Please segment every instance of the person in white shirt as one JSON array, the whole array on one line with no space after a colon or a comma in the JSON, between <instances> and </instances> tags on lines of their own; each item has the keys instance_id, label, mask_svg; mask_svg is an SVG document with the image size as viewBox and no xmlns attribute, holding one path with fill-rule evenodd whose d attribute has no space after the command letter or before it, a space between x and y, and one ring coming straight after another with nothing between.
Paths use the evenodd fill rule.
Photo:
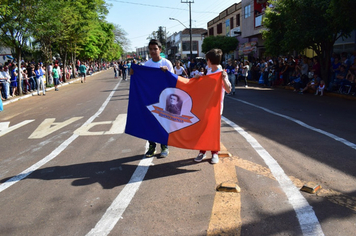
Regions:
<instances>
[{"instance_id":1,"label":"person in white shirt","mask_svg":"<svg viewBox=\"0 0 356 236\"><path fill-rule=\"evenodd\" d=\"M162 50L162 46L160 42L156 39L152 39L149 43L148 47L150 56L151 56L151 59L146 62L145 62L144 66L156 68L161 68L164 72L170 71L168 72L174 73L173 65L170 61L166 59L161 57L160 54ZM152 141L148 141L149 143L149 148L145 155L147 157L152 157L155 153L156 147L156 143ZM161 144L161 150L160 157L163 158L167 157L169 153L169 150L167 144ZM134 72L131 68L130 74L132 75Z\"/></svg>"},{"instance_id":2,"label":"person in white shirt","mask_svg":"<svg viewBox=\"0 0 356 236\"><path fill-rule=\"evenodd\" d=\"M199 72L197 68L195 66L190 74L190 77L193 78L197 75L199 74Z\"/></svg>"},{"instance_id":3,"label":"person in white shirt","mask_svg":"<svg viewBox=\"0 0 356 236\"><path fill-rule=\"evenodd\" d=\"M176 64L174 68L174 73L179 76L183 76L188 78L188 75L185 69L181 66L181 62L177 60L175 64Z\"/></svg>"},{"instance_id":4,"label":"person in white shirt","mask_svg":"<svg viewBox=\"0 0 356 236\"><path fill-rule=\"evenodd\" d=\"M6 100L10 97L9 90L9 84L11 76L6 72L3 66L0 66L0 82L2 85L2 89L4 97L5 101Z\"/></svg>"}]
</instances>

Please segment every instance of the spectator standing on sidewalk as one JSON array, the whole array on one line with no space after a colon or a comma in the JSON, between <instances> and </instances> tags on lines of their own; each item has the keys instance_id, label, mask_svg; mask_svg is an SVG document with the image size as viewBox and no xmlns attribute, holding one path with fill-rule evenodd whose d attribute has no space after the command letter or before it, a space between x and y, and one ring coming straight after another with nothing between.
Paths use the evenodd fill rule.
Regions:
<instances>
[{"instance_id":1,"label":"spectator standing on sidewalk","mask_svg":"<svg viewBox=\"0 0 356 236\"><path fill-rule=\"evenodd\" d=\"M122 69L122 78L125 80L127 80L127 70L128 68L127 63L128 62L124 61Z\"/></svg>"},{"instance_id":2,"label":"spectator standing on sidewalk","mask_svg":"<svg viewBox=\"0 0 356 236\"><path fill-rule=\"evenodd\" d=\"M11 80L12 95L13 97L16 96L17 87L18 85L17 81L18 75L17 70L17 66L16 64L12 64L10 71L11 78L10 82Z\"/></svg>"},{"instance_id":3,"label":"spectator standing on sidewalk","mask_svg":"<svg viewBox=\"0 0 356 236\"><path fill-rule=\"evenodd\" d=\"M43 82L43 77L44 73L41 66L40 65L36 65L35 67L35 71L37 84L37 94L40 95L40 90L42 85L43 95L45 95L45 86Z\"/></svg>"},{"instance_id":4,"label":"spectator standing on sidewalk","mask_svg":"<svg viewBox=\"0 0 356 236\"><path fill-rule=\"evenodd\" d=\"M59 66L56 64L55 64L53 69L52 70L53 79L54 81L55 91L59 91L58 87L59 83Z\"/></svg>"},{"instance_id":5,"label":"spectator standing on sidewalk","mask_svg":"<svg viewBox=\"0 0 356 236\"><path fill-rule=\"evenodd\" d=\"M232 91L227 95L231 95L235 94L235 80L236 78L234 72L235 72L235 68L232 63L232 60L230 59L228 59L228 63L225 68L227 75L228 73L228 78L232 86Z\"/></svg>"},{"instance_id":6,"label":"spectator standing on sidewalk","mask_svg":"<svg viewBox=\"0 0 356 236\"><path fill-rule=\"evenodd\" d=\"M2 94L1 98L5 100L7 100L9 95L9 86L8 79L9 79L6 72L4 72L3 66L0 66L0 81L1 89L0 94Z\"/></svg>"},{"instance_id":7,"label":"spectator standing on sidewalk","mask_svg":"<svg viewBox=\"0 0 356 236\"><path fill-rule=\"evenodd\" d=\"M244 80L245 84L245 87L248 87L247 81L249 68L249 62L247 61L246 60L242 68L242 76Z\"/></svg>"},{"instance_id":8,"label":"spectator standing on sidewalk","mask_svg":"<svg viewBox=\"0 0 356 236\"><path fill-rule=\"evenodd\" d=\"M0 66L0 80L3 86L2 91L3 89L3 97L7 100L10 96L10 80L11 76L9 75L7 67Z\"/></svg>"},{"instance_id":9,"label":"spectator standing on sidewalk","mask_svg":"<svg viewBox=\"0 0 356 236\"><path fill-rule=\"evenodd\" d=\"M114 78L118 78L118 72L119 68L117 64L117 62L114 62L113 66L114 68L113 67L114 71Z\"/></svg>"},{"instance_id":10,"label":"spectator standing on sidewalk","mask_svg":"<svg viewBox=\"0 0 356 236\"><path fill-rule=\"evenodd\" d=\"M48 83L49 85L53 84L53 76L52 72L53 68L53 64L51 62L48 67Z\"/></svg>"},{"instance_id":11,"label":"spectator standing on sidewalk","mask_svg":"<svg viewBox=\"0 0 356 236\"><path fill-rule=\"evenodd\" d=\"M22 77L23 83L23 91L24 93L28 93L31 88L31 86L28 80L27 72L27 68L25 66L22 71L22 73L23 79Z\"/></svg>"},{"instance_id":12,"label":"spectator standing on sidewalk","mask_svg":"<svg viewBox=\"0 0 356 236\"><path fill-rule=\"evenodd\" d=\"M33 64L28 64L27 70L28 78L30 85L30 90L29 90L30 92L35 90L36 86L37 87L35 79L34 67Z\"/></svg>"}]
</instances>

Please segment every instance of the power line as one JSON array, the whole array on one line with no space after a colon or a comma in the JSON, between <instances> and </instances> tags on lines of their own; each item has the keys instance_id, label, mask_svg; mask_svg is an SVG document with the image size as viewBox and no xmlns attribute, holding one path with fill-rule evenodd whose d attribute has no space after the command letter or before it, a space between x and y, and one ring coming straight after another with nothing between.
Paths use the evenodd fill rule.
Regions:
<instances>
[{"instance_id":1,"label":"power line","mask_svg":"<svg viewBox=\"0 0 356 236\"><path fill-rule=\"evenodd\" d=\"M108 1L117 2L129 4L136 5L138 5L152 7L158 8L171 9L185 11L187 11L187 9L180 8L176 8L165 6L152 5L148 4L138 3L123 1L115 0L110 0ZM192 11L195 13L210 13L219 14L216 12L210 12L196 11Z\"/></svg>"}]
</instances>

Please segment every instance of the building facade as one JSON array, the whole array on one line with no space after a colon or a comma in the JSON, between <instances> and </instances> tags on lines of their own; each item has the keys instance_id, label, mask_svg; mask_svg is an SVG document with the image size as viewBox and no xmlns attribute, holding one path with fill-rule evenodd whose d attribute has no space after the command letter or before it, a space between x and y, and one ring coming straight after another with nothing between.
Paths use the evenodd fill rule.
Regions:
<instances>
[{"instance_id":1,"label":"building facade","mask_svg":"<svg viewBox=\"0 0 356 236\"><path fill-rule=\"evenodd\" d=\"M148 60L149 56L149 53L148 46L143 46L145 47L136 48L136 57L137 57L142 60Z\"/></svg>"},{"instance_id":2,"label":"building facade","mask_svg":"<svg viewBox=\"0 0 356 236\"><path fill-rule=\"evenodd\" d=\"M245 58L245 60L250 60L251 57L260 58L264 56L265 49L261 31L265 29L263 26L262 21L267 5L267 0L253 0L255 1L247 0L241 0L242 14L242 20L241 18L242 26L242 38L244 38L244 41L240 43L239 48L239 55Z\"/></svg>"},{"instance_id":3,"label":"building facade","mask_svg":"<svg viewBox=\"0 0 356 236\"><path fill-rule=\"evenodd\" d=\"M12 57L12 53L10 49L11 48L2 47L4 48L0 48L0 64L3 64L9 60L13 60L14 58Z\"/></svg>"},{"instance_id":4,"label":"building facade","mask_svg":"<svg viewBox=\"0 0 356 236\"><path fill-rule=\"evenodd\" d=\"M241 58L248 61L252 57L262 57L265 50L261 32L264 28L262 22L264 12L266 8L267 0L243 0L240 2L234 4L220 13L219 16L208 22L207 26L208 30L208 36L224 35L238 38L239 44L234 53L231 53L227 56L234 59Z\"/></svg>"},{"instance_id":5,"label":"building facade","mask_svg":"<svg viewBox=\"0 0 356 236\"><path fill-rule=\"evenodd\" d=\"M182 31L177 32L168 37L167 38L167 55L168 59L173 61L176 60L183 60L181 59L190 60L190 31L188 27ZM201 49L204 38L206 34L207 30L202 28L192 28L192 58L203 57L205 56Z\"/></svg>"},{"instance_id":6,"label":"building facade","mask_svg":"<svg viewBox=\"0 0 356 236\"><path fill-rule=\"evenodd\" d=\"M231 6L223 11L216 17L212 20L207 23L208 32L208 36L216 36L218 35L232 37L236 37L241 44L244 40L241 36L242 29L241 26L241 3L236 3ZM234 52L226 54L228 58L234 59L238 58L238 44Z\"/></svg>"}]
</instances>

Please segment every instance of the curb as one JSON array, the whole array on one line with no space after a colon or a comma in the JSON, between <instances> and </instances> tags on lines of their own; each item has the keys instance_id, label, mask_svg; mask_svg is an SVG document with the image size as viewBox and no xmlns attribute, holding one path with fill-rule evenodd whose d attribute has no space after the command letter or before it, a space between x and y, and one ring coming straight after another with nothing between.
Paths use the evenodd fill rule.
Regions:
<instances>
[{"instance_id":1,"label":"curb","mask_svg":"<svg viewBox=\"0 0 356 236\"><path fill-rule=\"evenodd\" d=\"M18 96L14 98L9 99L5 101L3 101L3 106L16 102L20 100L28 98L34 96L36 96L37 92L32 92L32 93L20 96ZM78 81L82 79L79 77L75 79L71 79L69 82L63 83L57 86L60 87L65 86ZM104 71L100 71L98 72L97 72L87 76L88 77L90 77L98 74ZM47 92L56 88L53 87L49 87L44 90ZM40 94L42 94L43 93L41 89Z\"/></svg>"},{"instance_id":2,"label":"curb","mask_svg":"<svg viewBox=\"0 0 356 236\"><path fill-rule=\"evenodd\" d=\"M356 96L349 95L343 94L333 92L329 92L325 91L327 92L324 91L324 96L336 97L343 98L347 100L354 100L354 101L356 100ZM277 86L279 87L275 87L273 88L278 88L290 90L294 90L294 87L288 86ZM248 83L253 84L254 84L258 85L258 81L252 81L248 80Z\"/></svg>"}]
</instances>

